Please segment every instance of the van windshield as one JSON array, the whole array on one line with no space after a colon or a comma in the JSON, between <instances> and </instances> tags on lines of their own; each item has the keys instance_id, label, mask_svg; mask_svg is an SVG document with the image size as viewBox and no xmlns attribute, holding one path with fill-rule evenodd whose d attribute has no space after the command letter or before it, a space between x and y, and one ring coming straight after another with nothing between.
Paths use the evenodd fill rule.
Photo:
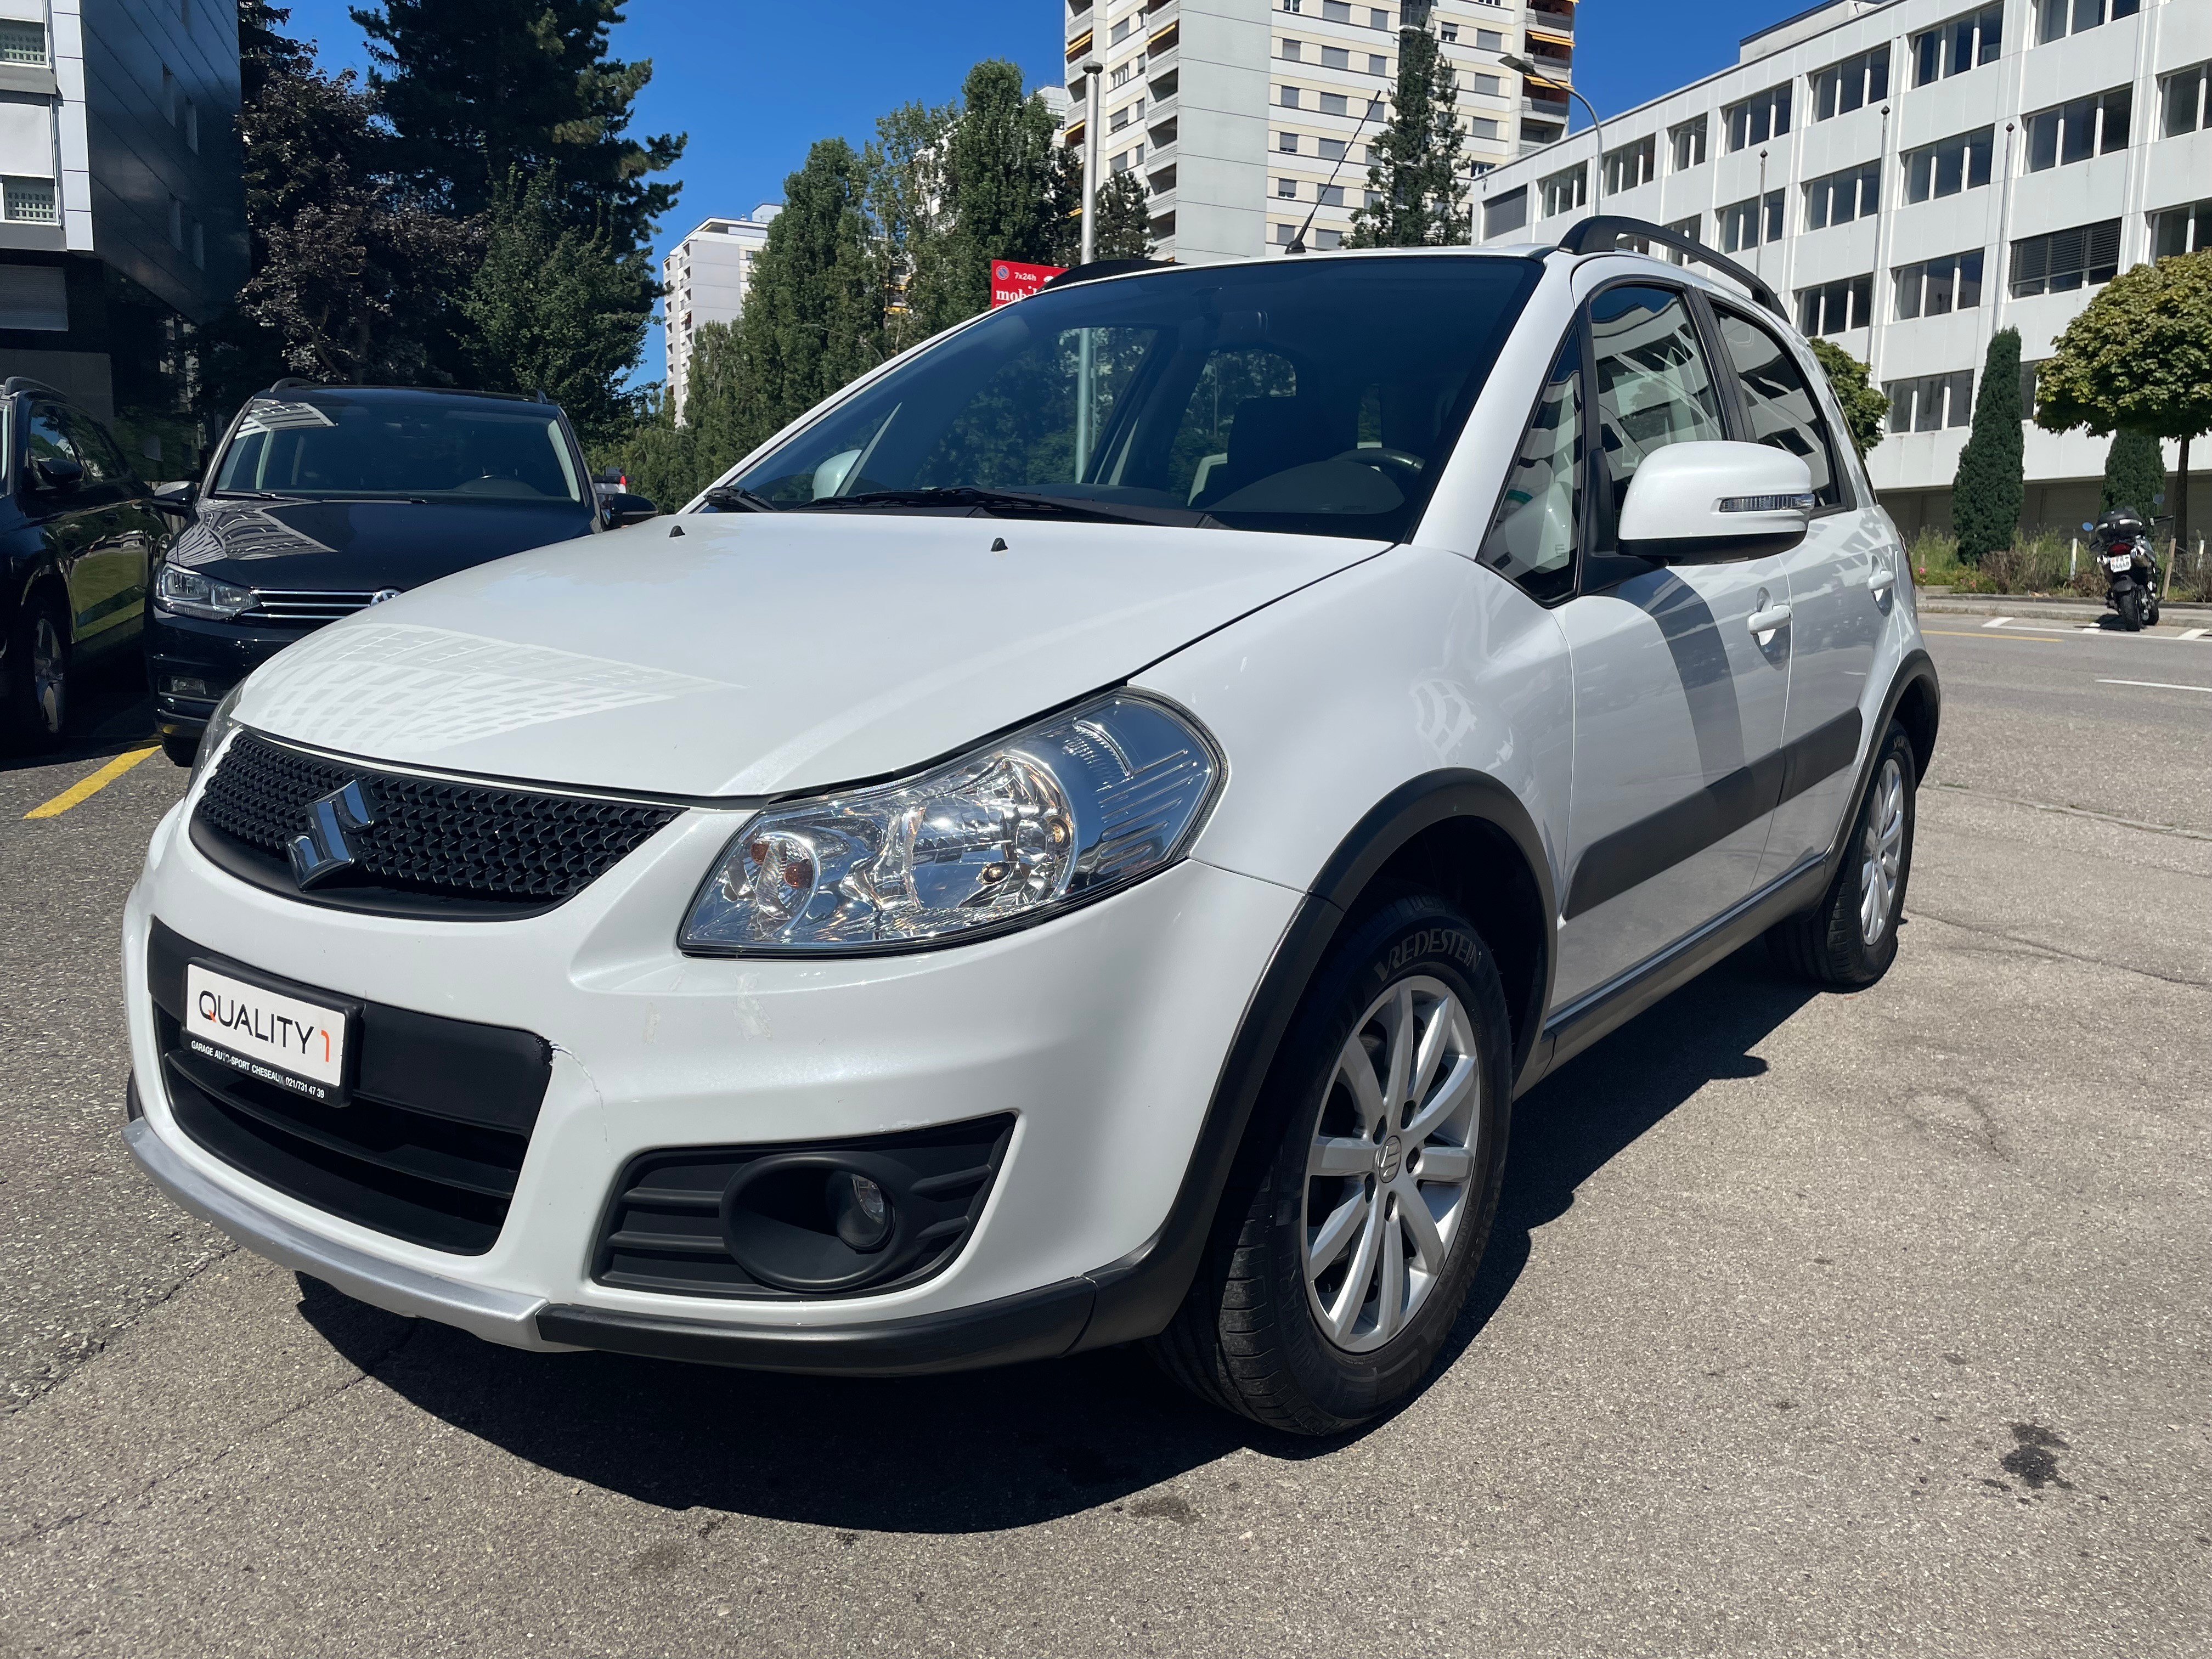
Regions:
<instances>
[{"instance_id":1,"label":"van windshield","mask_svg":"<svg viewBox=\"0 0 2212 1659\"><path fill-rule=\"evenodd\" d=\"M1052 289L1000 310L844 399L732 480L755 508L922 510L1056 514L1395 539L1409 532L1498 354L1541 273L1523 257L1295 258L1188 269Z\"/></svg>"},{"instance_id":2,"label":"van windshield","mask_svg":"<svg viewBox=\"0 0 2212 1659\"><path fill-rule=\"evenodd\" d=\"M249 400L216 470L214 493L311 499L439 499L581 503L580 468L557 417L545 405L518 404L510 409L440 397L402 398L319 394L289 398L260 396Z\"/></svg>"}]
</instances>

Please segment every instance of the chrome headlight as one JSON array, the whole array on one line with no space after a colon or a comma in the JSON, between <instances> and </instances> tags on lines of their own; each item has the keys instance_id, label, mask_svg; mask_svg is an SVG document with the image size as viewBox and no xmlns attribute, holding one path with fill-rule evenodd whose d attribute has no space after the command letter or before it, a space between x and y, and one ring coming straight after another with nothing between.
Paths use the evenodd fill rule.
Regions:
<instances>
[{"instance_id":1,"label":"chrome headlight","mask_svg":"<svg viewBox=\"0 0 2212 1659\"><path fill-rule=\"evenodd\" d=\"M160 567L155 578L155 598L159 607L179 614L209 620L228 620L252 606L254 596L251 588L211 579L192 570L166 562Z\"/></svg>"},{"instance_id":2,"label":"chrome headlight","mask_svg":"<svg viewBox=\"0 0 2212 1659\"><path fill-rule=\"evenodd\" d=\"M899 785L777 805L752 818L735 837L696 899L679 939L684 951L703 954L847 953L914 946L1018 926L1137 881L1180 857L1212 797L1223 769L1212 741L1187 717L1141 696L1121 691L1102 697Z\"/></svg>"},{"instance_id":3,"label":"chrome headlight","mask_svg":"<svg viewBox=\"0 0 2212 1659\"><path fill-rule=\"evenodd\" d=\"M234 713L246 684L242 678L221 701L210 714L200 738L187 784L186 797L191 796L214 761L226 738L238 726Z\"/></svg>"}]
</instances>

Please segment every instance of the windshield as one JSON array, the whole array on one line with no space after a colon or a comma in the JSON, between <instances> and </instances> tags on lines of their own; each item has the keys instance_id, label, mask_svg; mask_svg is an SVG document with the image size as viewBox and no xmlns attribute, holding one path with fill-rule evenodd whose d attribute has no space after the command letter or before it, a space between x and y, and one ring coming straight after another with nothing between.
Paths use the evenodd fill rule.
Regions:
<instances>
[{"instance_id":1,"label":"windshield","mask_svg":"<svg viewBox=\"0 0 2212 1659\"><path fill-rule=\"evenodd\" d=\"M511 411L443 398L353 399L318 396L294 398L256 397L249 402L217 468L215 494L267 494L311 499L441 499L580 502L583 499L578 467L558 418L544 405L517 404Z\"/></svg>"},{"instance_id":2,"label":"windshield","mask_svg":"<svg viewBox=\"0 0 2212 1659\"><path fill-rule=\"evenodd\" d=\"M995 514L1049 510L1113 518L1395 539L1408 532L1540 270L1522 257L1402 256L1213 265L1047 291L993 314L840 404L732 480L757 505L793 509L946 507Z\"/></svg>"}]
</instances>

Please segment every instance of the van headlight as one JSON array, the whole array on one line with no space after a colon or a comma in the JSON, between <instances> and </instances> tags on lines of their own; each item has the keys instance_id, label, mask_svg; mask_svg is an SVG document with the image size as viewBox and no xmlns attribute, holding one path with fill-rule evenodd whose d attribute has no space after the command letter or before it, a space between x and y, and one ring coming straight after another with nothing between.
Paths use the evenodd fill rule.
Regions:
<instances>
[{"instance_id":1,"label":"van headlight","mask_svg":"<svg viewBox=\"0 0 2212 1659\"><path fill-rule=\"evenodd\" d=\"M1018 927L1139 880L1181 857L1215 793L1224 768L1212 739L1188 717L1145 696L1120 691L1092 701L901 784L775 805L750 820L733 839L698 894L680 936L680 948L693 954L836 954L908 948Z\"/></svg>"}]
</instances>

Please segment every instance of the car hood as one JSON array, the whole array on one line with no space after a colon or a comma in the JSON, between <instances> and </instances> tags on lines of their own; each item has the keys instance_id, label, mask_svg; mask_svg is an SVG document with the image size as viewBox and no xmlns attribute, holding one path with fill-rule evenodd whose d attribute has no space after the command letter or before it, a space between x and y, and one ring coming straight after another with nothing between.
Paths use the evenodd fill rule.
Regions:
<instances>
[{"instance_id":1,"label":"car hood","mask_svg":"<svg viewBox=\"0 0 2212 1659\"><path fill-rule=\"evenodd\" d=\"M350 755L477 775L682 797L754 796L824 787L899 774L1131 674L1194 639L1308 583L1376 554L1386 544L1323 537L1102 524L860 514L690 514L486 563L319 631L275 657L248 682L236 714L255 729Z\"/></svg>"},{"instance_id":2,"label":"car hood","mask_svg":"<svg viewBox=\"0 0 2212 1659\"><path fill-rule=\"evenodd\" d=\"M357 501L241 502L216 500L198 503L192 523L175 539L167 557L216 580L272 590L403 591L506 555L581 535L590 528L592 508L581 504L493 501L459 502Z\"/></svg>"}]
</instances>

